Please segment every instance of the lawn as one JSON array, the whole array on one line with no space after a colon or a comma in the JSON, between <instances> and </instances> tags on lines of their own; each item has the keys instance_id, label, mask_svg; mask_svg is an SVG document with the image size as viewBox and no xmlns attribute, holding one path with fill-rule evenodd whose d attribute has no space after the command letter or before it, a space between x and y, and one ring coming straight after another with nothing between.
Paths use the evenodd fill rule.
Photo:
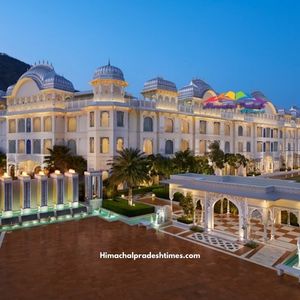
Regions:
<instances>
[{"instance_id":1,"label":"lawn","mask_svg":"<svg viewBox=\"0 0 300 300\"><path fill-rule=\"evenodd\" d=\"M102 207L104 208L128 217L133 217L146 214L153 213L155 209L154 208L153 206L150 206L146 204L140 203L134 203L134 206L129 206L127 200L121 198L117 198L113 200L111 199L107 199L103 200Z\"/></svg>"}]
</instances>

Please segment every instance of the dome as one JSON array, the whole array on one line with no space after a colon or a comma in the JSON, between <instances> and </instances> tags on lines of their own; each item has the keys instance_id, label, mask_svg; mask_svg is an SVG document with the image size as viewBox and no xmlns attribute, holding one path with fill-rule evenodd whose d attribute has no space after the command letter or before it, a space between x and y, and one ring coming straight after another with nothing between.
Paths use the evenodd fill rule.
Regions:
<instances>
[{"instance_id":1,"label":"dome","mask_svg":"<svg viewBox=\"0 0 300 300\"><path fill-rule=\"evenodd\" d=\"M189 85L185 86L179 90L179 95L178 99L181 100L188 99L196 97L197 98L203 98L204 94L209 90L215 91L207 84L207 83L200 79L195 79L191 81Z\"/></svg>"},{"instance_id":2,"label":"dome","mask_svg":"<svg viewBox=\"0 0 300 300\"><path fill-rule=\"evenodd\" d=\"M168 91L177 92L177 89L175 83L172 82L164 79L161 77L156 77L156 78L146 81L144 85L143 92L143 93L151 91L160 90L166 90Z\"/></svg>"},{"instance_id":3,"label":"dome","mask_svg":"<svg viewBox=\"0 0 300 300\"><path fill-rule=\"evenodd\" d=\"M111 79L116 80L125 81L123 73L120 69L114 66L110 65L110 62L108 62L108 64L104 66L97 68L93 76L93 80L98 79Z\"/></svg>"},{"instance_id":4,"label":"dome","mask_svg":"<svg viewBox=\"0 0 300 300\"><path fill-rule=\"evenodd\" d=\"M74 88L72 83L68 80L62 76L58 75L55 71L52 65L44 64L38 64L40 65L35 65L33 66L19 78L21 79L26 78L30 78L35 81L39 88L40 89L44 89L53 88L71 92L74 92Z\"/></svg>"}]
</instances>

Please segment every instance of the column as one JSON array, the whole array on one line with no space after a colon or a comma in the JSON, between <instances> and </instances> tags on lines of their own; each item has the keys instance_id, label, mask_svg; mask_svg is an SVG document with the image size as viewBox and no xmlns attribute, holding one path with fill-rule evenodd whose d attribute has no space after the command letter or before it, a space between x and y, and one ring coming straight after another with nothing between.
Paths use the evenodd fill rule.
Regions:
<instances>
[{"instance_id":1,"label":"column","mask_svg":"<svg viewBox=\"0 0 300 300\"><path fill-rule=\"evenodd\" d=\"M66 201L69 202L70 206L75 207L79 206L78 205L79 197L79 182L78 178L79 178L78 174L72 169L69 170L69 171L64 174L67 179L67 186Z\"/></svg>"},{"instance_id":2,"label":"column","mask_svg":"<svg viewBox=\"0 0 300 300\"><path fill-rule=\"evenodd\" d=\"M28 213L30 212L31 204L31 177L25 172L23 172L21 176L18 176L19 181L20 185L20 206L23 210L24 213Z\"/></svg>"},{"instance_id":3,"label":"column","mask_svg":"<svg viewBox=\"0 0 300 300\"><path fill-rule=\"evenodd\" d=\"M220 213L223 214L223 205L224 199L221 199L221 204Z\"/></svg>"},{"instance_id":4,"label":"column","mask_svg":"<svg viewBox=\"0 0 300 300\"><path fill-rule=\"evenodd\" d=\"M290 211L287 211L287 225L290 226Z\"/></svg>"},{"instance_id":5,"label":"column","mask_svg":"<svg viewBox=\"0 0 300 300\"><path fill-rule=\"evenodd\" d=\"M37 174L35 174L35 178L37 179L37 205L43 210L47 210L48 204L48 177L43 173L45 172L41 171Z\"/></svg>"},{"instance_id":6,"label":"column","mask_svg":"<svg viewBox=\"0 0 300 300\"><path fill-rule=\"evenodd\" d=\"M212 210L209 196L208 196L206 192L204 203L205 209L205 231L209 232L212 231L213 227L213 218L212 214L213 214Z\"/></svg>"},{"instance_id":7,"label":"column","mask_svg":"<svg viewBox=\"0 0 300 300\"><path fill-rule=\"evenodd\" d=\"M268 217L268 212L267 208L263 208L263 218L262 218L264 229L263 238L266 243L267 240L267 233Z\"/></svg>"},{"instance_id":8,"label":"column","mask_svg":"<svg viewBox=\"0 0 300 300\"><path fill-rule=\"evenodd\" d=\"M193 208L194 206L193 215L193 225L194 225L198 224L196 222L196 204L194 200L193 202Z\"/></svg>"},{"instance_id":9,"label":"column","mask_svg":"<svg viewBox=\"0 0 300 300\"><path fill-rule=\"evenodd\" d=\"M230 202L227 198L227 213L229 216L230 212Z\"/></svg>"},{"instance_id":10,"label":"column","mask_svg":"<svg viewBox=\"0 0 300 300\"><path fill-rule=\"evenodd\" d=\"M85 180L85 196L86 200L91 200L92 198L92 177L90 173L91 172L84 172Z\"/></svg>"},{"instance_id":11,"label":"column","mask_svg":"<svg viewBox=\"0 0 300 300\"><path fill-rule=\"evenodd\" d=\"M61 171L57 170L49 176L52 178L53 178L53 199L54 207L56 207L58 209L63 209L64 207L64 176L59 172Z\"/></svg>"},{"instance_id":12,"label":"column","mask_svg":"<svg viewBox=\"0 0 300 300\"><path fill-rule=\"evenodd\" d=\"M6 173L4 173L4 174L1 178L0 176L1 186L0 193L1 197L0 199L2 214L4 216L10 216L12 215L13 205L13 200L12 177L10 176Z\"/></svg>"}]
</instances>

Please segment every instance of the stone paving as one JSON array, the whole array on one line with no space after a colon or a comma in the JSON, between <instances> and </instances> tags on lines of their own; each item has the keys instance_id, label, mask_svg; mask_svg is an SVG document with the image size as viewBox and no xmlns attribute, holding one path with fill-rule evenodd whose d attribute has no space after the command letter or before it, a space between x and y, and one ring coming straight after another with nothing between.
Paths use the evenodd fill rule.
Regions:
<instances>
[{"instance_id":1,"label":"stone paving","mask_svg":"<svg viewBox=\"0 0 300 300\"><path fill-rule=\"evenodd\" d=\"M260 266L182 239L177 238L172 235L127 225L120 222L109 223L97 217L16 231L6 234L0 252L0 283L1 299L54 299L58 300L73 299L122 299L126 300L171 299L210 299L227 300L244 299L242 300L265 299L281 300L287 298L290 300L299 299L299 285L297 279L288 276L278 277L275 271ZM201 259L167 260L127 260L99 259L99 251L106 251L113 253L134 251L138 253L156 253L160 251L172 253L197 253L201 254Z\"/></svg>"}]
</instances>

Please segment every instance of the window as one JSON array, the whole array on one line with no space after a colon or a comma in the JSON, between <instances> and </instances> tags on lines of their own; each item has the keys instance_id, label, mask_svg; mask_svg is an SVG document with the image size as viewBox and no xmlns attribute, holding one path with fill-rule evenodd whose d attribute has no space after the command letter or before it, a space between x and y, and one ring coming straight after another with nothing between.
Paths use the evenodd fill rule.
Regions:
<instances>
[{"instance_id":1,"label":"window","mask_svg":"<svg viewBox=\"0 0 300 300\"><path fill-rule=\"evenodd\" d=\"M186 151L185 150L189 149L189 142L186 140L181 140L180 150L182 151Z\"/></svg>"},{"instance_id":2,"label":"window","mask_svg":"<svg viewBox=\"0 0 300 300\"><path fill-rule=\"evenodd\" d=\"M278 152L278 142L274 142L274 152Z\"/></svg>"},{"instance_id":3,"label":"window","mask_svg":"<svg viewBox=\"0 0 300 300\"><path fill-rule=\"evenodd\" d=\"M230 136L230 132L231 130L230 129L230 125L229 124L225 124L224 130L225 136Z\"/></svg>"},{"instance_id":4,"label":"window","mask_svg":"<svg viewBox=\"0 0 300 300\"><path fill-rule=\"evenodd\" d=\"M26 143L26 154L31 154L31 140L27 140Z\"/></svg>"},{"instance_id":5,"label":"window","mask_svg":"<svg viewBox=\"0 0 300 300\"><path fill-rule=\"evenodd\" d=\"M246 128L246 133L247 137L251 137L251 128L252 127L248 126Z\"/></svg>"},{"instance_id":6,"label":"window","mask_svg":"<svg viewBox=\"0 0 300 300\"><path fill-rule=\"evenodd\" d=\"M47 149L52 149L52 139L45 139L44 142L44 148L43 146L44 152L43 150L44 154L49 154L49 150Z\"/></svg>"},{"instance_id":7,"label":"window","mask_svg":"<svg viewBox=\"0 0 300 300\"><path fill-rule=\"evenodd\" d=\"M187 134L189 133L189 122L186 120L181 120L181 132Z\"/></svg>"},{"instance_id":8,"label":"window","mask_svg":"<svg viewBox=\"0 0 300 300\"><path fill-rule=\"evenodd\" d=\"M16 133L16 120L9 120L9 133Z\"/></svg>"},{"instance_id":9,"label":"window","mask_svg":"<svg viewBox=\"0 0 300 300\"><path fill-rule=\"evenodd\" d=\"M40 154L41 152L41 140L37 139L36 139L34 140L33 141L33 154Z\"/></svg>"},{"instance_id":10,"label":"window","mask_svg":"<svg viewBox=\"0 0 300 300\"><path fill-rule=\"evenodd\" d=\"M69 139L67 145L73 155L76 155L76 149L77 151L76 146L76 141L74 139L70 139L70 141Z\"/></svg>"},{"instance_id":11,"label":"window","mask_svg":"<svg viewBox=\"0 0 300 300\"><path fill-rule=\"evenodd\" d=\"M283 131L281 129L279 133L280 133L280 139L284 138L283 137Z\"/></svg>"},{"instance_id":12,"label":"window","mask_svg":"<svg viewBox=\"0 0 300 300\"><path fill-rule=\"evenodd\" d=\"M262 137L262 127L257 127L257 135L258 137Z\"/></svg>"},{"instance_id":13,"label":"window","mask_svg":"<svg viewBox=\"0 0 300 300\"><path fill-rule=\"evenodd\" d=\"M9 153L16 153L16 141L14 140L9 140L8 143Z\"/></svg>"},{"instance_id":14,"label":"window","mask_svg":"<svg viewBox=\"0 0 300 300\"><path fill-rule=\"evenodd\" d=\"M94 153L94 137L90 137L89 140L89 151L90 153Z\"/></svg>"},{"instance_id":15,"label":"window","mask_svg":"<svg viewBox=\"0 0 300 300\"><path fill-rule=\"evenodd\" d=\"M105 154L109 153L109 138L107 137L102 137L104 138L100 138L100 153Z\"/></svg>"},{"instance_id":16,"label":"window","mask_svg":"<svg viewBox=\"0 0 300 300\"><path fill-rule=\"evenodd\" d=\"M93 111L89 113L89 121L90 119L89 123L90 122L89 126L92 127L94 127L95 123L95 114Z\"/></svg>"},{"instance_id":17,"label":"window","mask_svg":"<svg viewBox=\"0 0 300 300\"><path fill-rule=\"evenodd\" d=\"M262 142L257 142L257 152L262 152Z\"/></svg>"},{"instance_id":18,"label":"window","mask_svg":"<svg viewBox=\"0 0 300 300\"><path fill-rule=\"evenodd\" d=\"M291 143L288 143L288 151L291 151Z\"/></svg>"},{"instance_id":19,"label":"window","mask_svg":"<svg viewBox=\"0 0 300 300\"><path fill-rule=\"evenodd\" d=\"M220 122L214 122L214 132L213 130L214 134L215 135L220 135Z\"/></svg>"},{"instance_id":20,"label":"window","mask_svg":"<svg viewBox=\"0 0 300 300\"><path fill-rule=\"evenodd\" d=\"M52 130L52 117L50 116L46 117L44 117L44 131L47 132L51 132Z\"/></svg>"},{"instance_id":21,"label":"window","mask_svg":"<svg viewBox=\"0 0 300 300\"><path fill-rule=\"evenodd\" d=\"M31 120L32 119L28 118L26 120L26 132L31 132Z\"/></svg>"},{"instance_id":22,"label":"window","mask_svg":"<svg viewBox=\"0 0 300 300\"><path fill-rule=\"evenodd\" d=\"M206 152L207 145L206 140L200 140L199 145L199 150L200 154L205 154Z\"/></svg>"},{"instance_id":23,"label":"window","mask_svg":"<svg viewBox=\"0 0 300 300\"><path fill-rule=\"evenodd\" d=\"M243 136L243 127L242 126L238 126L238 136Z\"/></svg>"},{"instance_id":24,"label":"window","mask_svg":"<svg viewBox=\"0 0 300 300\"><path fill-rule=\"evenodd\" d=\"M274 136L274 131L275 130L271 129L270 136L272 139Z\"/></svg>"},{"instance_id":25,"label":"window","mask_svg":"<svg viewBox=\"0 0 300 300\"><path fill-rule=\"evenodd\" d=\"M266 137L268 137L269 139L270 135L270 128L266 128Z\"/></svg>"},{"instance_id":26,"label":"window","mask_svg":"<svg viewBox=\"0 0 300 300\"><path fill-rule=\"evenodd\" d=\"M67 120L67 131L70 132L75 132L77 128L77 122L76 117L68 117Z\"/></svg>"},{"instance_id":27,"label":"window","mask_svg":"<svg viewBox=\"0 0 300 300\"><path fill-rule=\"evenodd\" d=\"M167 140L165 143L165 154L173 154L173 141L171 140Z\"/></svg>"},{"instance_id":28,"label":"window","mask_svg":"<svg viewBox=\"0 0 300 300\"><path fill-rule=\"evenodd\" d=\"M109 127L109 112L107 111L102 111L100 114L100 126L103 127Z\"/></svg>"},{"instance_id":29,"label":"window","mask_svg":"<svg viewBox=\"0 0 300 300\"><path fill-rule=\"evenodd\" d=\"M153 119L150 117L145 117L143 123L143 128L144 132L153 132Z\"/></svg>"},{"instance_id":30,"label":"window","mask_svg":"<svg viewBox=\"0 0 300 300\"><path fill-rule=\"evenodd\" d=\"M275 151L274 150L274 145L271 141L271 152Z\"/></svg>"},{"instance_id":31,"label":"window","mask_svg":"<svg viewBox=\"0 0 300 300\"><path fill-rule=\"evenodd\" d=\"M266 143L264 141L263 146L263 152L266 152Z\"/></svg>"},{"instance_id":32,"label":"window","mask_svg":"<svg viewBox=\"0 0 300 300\"><path fill-rule=\"evenodd\" d=\"M165 132L172 133L174 130L173 120L169 118L165 118Z\"/></svg>"},{"instance_id":33,"label":"window","mask_svg":"<svg viewBox=\"0 0 300 300\"><path fill-rule=\"evenodd\" d=\"M118 139L117 137L116 147L117 151L122 151L124 147L124 139L120 137Z\"/></svg>"},{"instance_id":34,"label":"window","mask_svg":"<svg viewBox=\"0 0 300 300\"><path fill-rule=\"evenodd\" d=\"M154 154L153 153L153 145L152 140L148 139L145 139L143 145L143 152L148 155Z\"/></svg>"},{"instance_id":35,"label":"window","mask_svg":"<svg viewBox=\"0 0 300 300\"><path fill-rule=\"evenodd\" d=\"M278 138L278 129L274 129L273 132L273 136L274 138Z\"/></svg>"},{"instance_id":36,"label":"window","mask_svg":"<svg viewBox=\"0 0 300 300\"><path fill-rule=\"evenodd\" d=\"M243 152L243 142L238 142L238 152L241 152L239 153Z\"/></svg>"},{"instance_id":37,"label":"window","mask_svg":"<svg viewBox=\"0 0 300 300\"><path fill-rule=\"evenodd\" d=\"M207 122L206 121L202 121L201 119L200 124L200 134L206 134L207 128Z\"/></svg>"},{"instance_id":38,"label":"window","mask_svg":"<svg viewBox=\"0 0 300 300\"><path fill-rule=\"evenodd\" d=\"M25 132L25 119L18 119L18 132Z\"/></svg>"},{"instance_id":39,"label":"window","mask_svg":"<svg viewBox=\"0 0 300 300\"><path fill-rule=\"evenodd\" d=\"M246 147L246 152L251 152L251 143L249 142L247 142Z\"/></svg>"},{"instance_id":40,"label":"window","mask_svg":"<svg viewBox=\"0 0 300 300\"><path fill-rule=\"evenodd\" d=\"M124 127L124 112L122 111L117 111L117 127Z\"/></svg>"},{"instance_id":41,"label":"window","mask_svg":"<svg viewBox=\"0 0 300 300\"><path fill-rule=\"evenodd\" d=\"M40 132L41 130L41 119L40 117L37 117L33 118L33 131L36 132Z\"/></svg>"},{"instance_id":42,"label":"window","mask_svg":"<svg viewBox=\"0 0 300 300\"><path fill-rule=\"evenodd\" d=\"M226 141L225 144L224 150L226 150L223 152L227 153L230 153L230 142Z\"/></svg>"},{"instance_id":43,"label":"window","mask_svg":"<svg viewBox=\"0 0 300 300\"><path fill-rule=\"evenodd\" d=\"M18 140L18 153L20 154L24 154L25 152L25 140Z\"/></svg>"}]
</instances>

